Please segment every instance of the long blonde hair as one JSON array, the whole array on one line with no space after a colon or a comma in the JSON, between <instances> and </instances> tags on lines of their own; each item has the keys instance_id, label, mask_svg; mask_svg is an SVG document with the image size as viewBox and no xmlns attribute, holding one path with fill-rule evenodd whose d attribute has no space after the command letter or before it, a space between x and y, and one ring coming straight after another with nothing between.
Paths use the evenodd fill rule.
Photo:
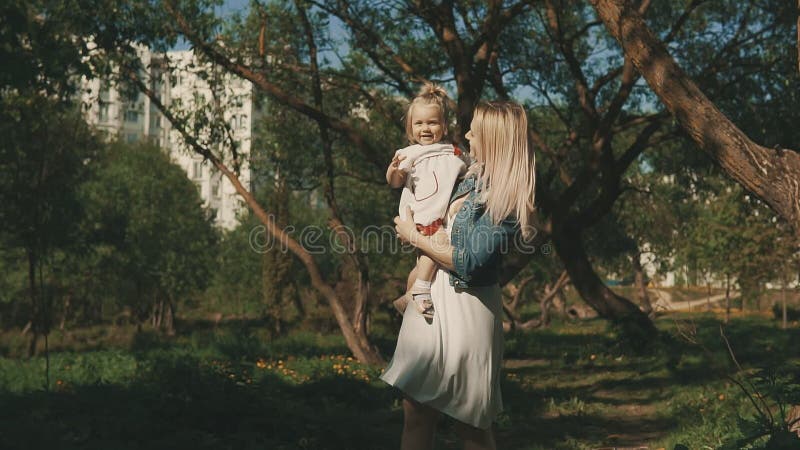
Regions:
<instances>
[{"instance_id":1,"label":"long blonde hair","mask_svg":"<svg viewBox=\"0 0 800 450\"><path fill-rule=\"evenodd\" d=\"M413 135L412 112L414 107L420 105L435 105L439 107L441 113L442 125L444 132L443 136L448 136L448 126L450 117L449 98L445 89L438 85L426 81L422 86L416 97L411 101L405 115L405 125L406 135L410 143L417 143Z\"/></svg>"},{"instance_id":2,"label":"long blonde hair","mask_svg":"<svg viewBox=\"0 0 800 450\"><path fill-rule=\"evenodd\" d=\"M472 153L477 161L470 166L469 173L477 176L480 188L480 201L486 203L486 210L496 225L512 214L515 215L525 238L530 238L533 233L532 221L534 209L535 187L535 153L528 140L527 118L524 108L515 102L498 101L480 103L475 109L471 128L474 144Z\"/></svg>"}]
</instances>

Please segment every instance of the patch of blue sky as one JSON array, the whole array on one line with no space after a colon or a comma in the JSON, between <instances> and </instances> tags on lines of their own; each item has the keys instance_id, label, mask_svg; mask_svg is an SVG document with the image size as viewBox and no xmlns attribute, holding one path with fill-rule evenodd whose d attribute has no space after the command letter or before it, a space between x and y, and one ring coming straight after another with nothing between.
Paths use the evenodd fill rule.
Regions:
<instances>
[{"instance_id":1,"label":"patch of blue sky","mask_svg":"<svg viewBox=\"0 0 800 450\"><path fill-rule=\"evenodd\" d=\"M244 15L247 13L250 5L250 0L225 0L222 4L215 7L215 14L219 17L228 18L237 13ZM172 50L190 50L191 44L181 36Z\"/></svg>"}]
</instances>

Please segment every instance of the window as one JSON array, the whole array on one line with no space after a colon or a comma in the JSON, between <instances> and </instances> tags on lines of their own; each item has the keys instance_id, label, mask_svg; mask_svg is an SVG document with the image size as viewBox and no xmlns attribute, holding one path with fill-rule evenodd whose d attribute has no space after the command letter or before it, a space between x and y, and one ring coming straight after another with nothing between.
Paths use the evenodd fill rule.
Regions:
<instances>
[{"instance_id":1,"label":"window","mask_svg":"<svg viewBox=\"0 0 800 450\"><path fill-rule=\"evenodd\" d=\"M99 106L98 118L99 122L105 122L109 120L109 103L102 101L100 101Z\"/></svg>"},{"instance_id":2,"label":"window","mask_svg":"<svg viewBox=\"0 0 800 450\"><path fill-rule=\"evenodd\" d=\"M129 143L133 143L138 141L139 139L139 135L135 133L129 133L127 134L126 135L126 142Z\"/></svg>"},{"instance_id":3,"label":"window","mask_svg":"<svg viewBox=\"0 0 800 450\"><path fill-rule=\"evenodd\" d=\"M202 177L202 167L201 163L202 162L197 161L193 162L193 167L192 174L193 178L197 179Z\"/></svg>"},{"instance_id":4,"label":"window","mask_svg":"<svg viewBox=\"0 0 800 450\"><path fill-rule=\"evenodd\" d=\"M105 101L105 102L109 101L110 97L110 86L108 82L106 81L100 81L99 99L101 102Z\"/></svg>"},{"instance_id":5,"label":"window","mask_svg":"<svg viewBox=\"0 0 800 450\"><path fill-rule=\"evenodd\" d=\"M126 110L125 115L125 121L133 123L137 123L139 115L138 111L132 110Z\"/></svg>"},{"instance_id":6,"label":"window","mask_svg":"<svg viewBox=\"0 0 800 450\"><path fill-rule=\"evenodd\" d=\"M160 128L161 124L160 116L156 113L152 113L150 117L150 127L151 129L155 129Z\"/></svg>"},{"instance_id":7,"label":"window","mask_svg":"<svg viewBox=\"0 0 800 450\"><path fill-rule=\"evenodd\" d=\"M213 183L211 188L212 190L212 196L218 198L220 195L219 183Z\"/></svg>"}]
</instances>

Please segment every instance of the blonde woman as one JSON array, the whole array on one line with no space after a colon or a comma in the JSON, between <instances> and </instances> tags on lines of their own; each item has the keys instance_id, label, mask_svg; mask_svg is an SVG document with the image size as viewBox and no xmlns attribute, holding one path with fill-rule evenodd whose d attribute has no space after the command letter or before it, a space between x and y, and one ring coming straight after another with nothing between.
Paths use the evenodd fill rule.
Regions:
<instances>
[{"instance_id":1,"label":"blonde woman","mask_svg":"<svg viewBox=\"0 0 800 450\"><path fill-rule=\"evenodd\" d=\"M416 308L406 308L395 353L381 379L403 391L405 420L400 448L420 450L432 448L437 421L441 413L455 418L466 449L495 449L495 444L490 425L502 408L500 377L503 348L501 290L497 283L501 256L513 244L515 232L529 238L534 205L535 163L533 150L527 140L527 118L523 108L514 102L488 102L477 106L467 137L475 163L471 165L465 178L455 187L441 233L446 233L450 243L442 244L441 236L426 236L418 232L410 209L404 219L394 218L398 236L413 245L436 262L440 268L436 273L431 292L436 313L430 326Z\"/></svg>"}]
</instances>

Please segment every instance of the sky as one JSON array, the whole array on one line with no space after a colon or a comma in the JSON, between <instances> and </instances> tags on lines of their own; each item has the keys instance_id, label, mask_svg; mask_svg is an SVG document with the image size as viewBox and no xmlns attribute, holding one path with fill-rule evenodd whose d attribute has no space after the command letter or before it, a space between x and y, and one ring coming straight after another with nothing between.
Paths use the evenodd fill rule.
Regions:
<instances>
[{"instance_id":1,"label":"sky","mask_svg":"<svg viewBox=\"0 0 800 450\"><path fill-rule=\"evenodd\" d=\"M238 11L244 13L248 8L250 0L225 0L222 6L217 8L217 15L227 16ZM183 39L179 39L178 43L171 49L175 50L188 50L191 46Z\"/></svg>"},{"instance_id":2,"label":"sky","mask_svg":"<svg viewBox=\"0 0 800 450\"><path fill-rule=\"evenodd\" d=\"M226 0L222 8L222 13L228 13L232 11L241 11L246 10L248 6L249 0Z\"/></svg>"},{"instance_id":3,"label":"sky","mask_svg":"<svg viewBox=\"0 0 800 450\"><path fill-rule=\"evenodd\" d=\"M224 0L223 4L217 8L217 15L225 17L237 12L244 14L248 9L250 0ZM532 87L522 86L514 90L512 96L518 100L525 101L537 98L537 94ZM338 65L338 59L335 52L322 50L320 56L327 57L329 63L335 67ZM331 21L332 34L344 33L343 29L344 25L340 22L336 21ZM190 46L187 41L181 39L172 50L188 50ZM341 47L339 49L339 54L347 54L346 43L339 39L335 39L341 42Z\"/></svg>"}]
</instances>

